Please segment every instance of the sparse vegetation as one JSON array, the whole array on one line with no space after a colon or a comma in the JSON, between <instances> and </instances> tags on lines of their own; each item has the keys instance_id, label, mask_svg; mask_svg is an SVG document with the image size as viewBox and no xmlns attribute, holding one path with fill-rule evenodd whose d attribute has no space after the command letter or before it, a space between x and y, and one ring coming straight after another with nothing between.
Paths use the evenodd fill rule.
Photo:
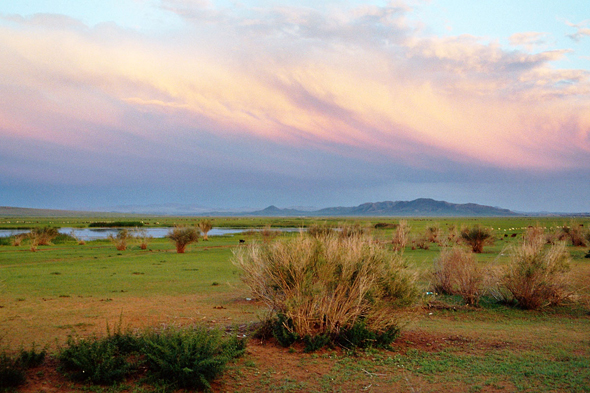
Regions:
<instances>
[{"instance_id":1,"label":"sparse vegetation","mask_svg":"<svg viewBox=\"0 0 590 393\"><path fill-rule=\"evenodd\" d=\"M407 391L586 391L590 377L590 350L586 344L590 307L588 248L574 247L562 231L563 217L466 219L421 217L405 219L412 228L410 236L423 233L437 221L445 231L462 225L489 227L503 240L484 248L486 253L475 254L464 249L485 271L496 270L492 290L480 297L478 309L465 306L460 294L438 295L431 293L431 270L443 247L429 242L430 250L406 248L403 257L413 266L424 301L404 315L404 308L392 308L399 319L412 321L401 329L394 323L390 330L375 330L362 317L350 328L340 328L337 336L326 333L300 336L295 330L296 320L275 312L266 329L267 343L250 338L246 360L230 363L211 385L211 391L261 392L282 391ZM5 346L10 360L19 357L19 347L33 338L56 353L67 344L67 336L102 339L104 320L115 320L122 312L132 333L109 336L111 344L132 368L125 378L111 386L93 386L91 381L72 383L56 372L57 360L52 354L41 366L25 370L26 386L7 389L14 391L68 390L74 392L175 391L174 382L151 379L156 373L146 364L145 339L156 333L192 329L193 320L202 321L208 330L219 328L239 332L239 337L248 336L260 324L255 321L269 309L240 279L238 269L230 263L233 249L262 241L259 231L211 237L208 243L192 244L197 253L175 254L168 238L153 238L146 253L134 246L119 252L106 240L91 240L81 248L73 238L53 238L54 247L39 247L42 252L28 253L29 238L19 247L10 246L15 233L37 227L87 228L89 219L0 219L0 225L8 237L0 245L0 315L0 349ZM544 253L552 248L532 233L558 233L571 256L571 273L564 272L566 300L537 312L526 311L501 283L512 258L511 247L541 243ZM238 218L215 218L215 226L259 229L270 223L274 228L299 228L321 223L334 228L357 222L367 229L381 224L367 240L390 256L397 219L363 218L358 220L242 217ZM199 217L157 217L144 220L152 225L169 227L175 223L187 226L198 225ZM285 231L264 247L303 236L315 242L312 236ZM310 298L323 293L314 284L305 287ZM184 376L192 366L169 366ZM576 222L585 229L590 227L588 218L578 217ZM353 348L389 346L393 351ZM310 355L300 353L328 346L321 351ZM290 349L274 348L275 339ZM173 354L172 345L162 344Z\"/></svg>"},{"instance_id":2,"label":"sparse vegetation","mask_svg":"<svg viewBox=\"0 0 590 393\"><path fill-rule=\"evenodd\" d=\"M175 245L177 253L184 253L188 245L198 242L199 236L199 232L195 227L190 227L176 226L168 232L167 236Z\"/></svg>"},{"instance_id":3,"label":"sparse vegetation","mask_svg":"<svg viewBox=\"0 0 590 393\"><path fill-rule=\"evenodd\" d=\"M138 240L139 242L140 249L145 250L148 248L149 243L152 238L152 237L148 235L147 230L143 229L136 228L134 232L134 238Z\"/></svg>"}]
</instances>

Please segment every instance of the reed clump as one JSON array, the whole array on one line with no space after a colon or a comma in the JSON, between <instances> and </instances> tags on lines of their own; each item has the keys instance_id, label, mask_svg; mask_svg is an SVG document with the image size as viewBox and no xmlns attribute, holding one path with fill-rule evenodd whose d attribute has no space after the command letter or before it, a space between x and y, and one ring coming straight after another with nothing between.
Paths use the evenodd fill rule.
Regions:
<instances>
[{"instance_id":1,"label":"reed clump","mask_svg":"<svg viewBox=\"0 0 590 393\"><path fill-rule=\"evenodd\" d=\"M132 235L130 233L128 229L123 229L118 232L116 236L110 235L109 234L108 238L115 246L118 251L122 251L126 250L128 245L128 241L132 239Z\"/></svg>"},{"instance_id":2,"label":"reed clump","mask_svg":"<svg viewBox=\"0 0 590 393\"><path fill-rule=\"evenodd\" d=\"M233 263L242 270L242 279L250 288L254 295L268 305L275 322L273 335L282 343L289 344L297 340L303 340L308 348L315 349L327 343L341 343L343 338L360 329L373 339L364 343L370 345L387 335L392 341L399 332L403 307L412 303L418 296L414 273L409 270L405 261L400 254L390 252L379 246L369 237L361 235L342 236L336 232L316 238L301 234L295 238L281 239L269 244L254 244L234 251Z\"/></svg>"},{"instance_id":3,"label":"reed clump","mask_svg":"<svg viewBox=\"0 0 590 393\"><path fill-rule=\"evenodd\" d=\"M433 290L438 293L461 296L466 304L474 306L478 304L481 297L484 293L485 289L485 271L478 263L473 253L469 250L459 247L443 249L438 258L435 260L432 272L432 282Z\"/></svg>"},{"instance_id":4,"label":"reed clump","mask_svg":"<svg viewBox=\"0 0 590 393\"><path fill-rule=\"evenodd\" d=\"M536 310L548 306L557 305L572 297L573 293L570 288L570 279L569 274L571 257L564 242L557 243L549 246L544 246L545 240L543 234L538 232L537 238L527 238L520 244L509 249L510 261L499 281L499 287L497 291L497 297L504 301L516 304L519 308Z\"/></svg>"},{"instance_id":5,"label":"reed clump","mask_svg":"<svg viewBox=\"0 0 590 393\"><path fill-rule=\"evenodd\" d=\"M493 234L491 229L477 225L470 228L463 228L461 232L461 237L463 242L469 245L474 253L482 253L484 245L489 245L493 244Z\"/></svg>"}]
</instances>

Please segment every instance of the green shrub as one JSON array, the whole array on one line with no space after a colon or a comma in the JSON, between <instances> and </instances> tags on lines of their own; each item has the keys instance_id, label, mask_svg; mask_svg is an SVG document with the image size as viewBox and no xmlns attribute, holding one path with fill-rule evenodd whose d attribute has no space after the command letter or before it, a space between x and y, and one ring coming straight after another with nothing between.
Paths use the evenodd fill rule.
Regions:
<instances>
[{"instance_id":1,"label":"green shrub","mask_svg":"<svg viewBox=\"0 0 590 393\"><path fill-rule=\"evenodd\" d=\"M60 350L58 357L60 364L60 370L70 378L75 381L89 381L95 384L107 385L111 385L124 379L132 370L132 366L125 357L126 354L118 348L117 343L112 341L108 338L100 338L94 337L86 339L80 339L76 340L69 336L66 347Z\"/></svg>"},{"instance_id":2,"label":"green shrub","mask_svg":"<svg viewBox=\"0 0 590 393\"><path fill-rule=\"evenodd\" d=\"M61 349L58 355L59 369L72 380L103 385L111 385L138 371L140 365L145 365L149 370L151 380L160 384L181 388L209 388L209 381L218 376L228 361L244 352L245 342L236 338L224 339L220 331L205 328L183 329L169 329L161 331L146 331L138 333L122 332L119 326L114 333L101 338L97 337L76 340L70 337L65 348Z\"/></svg>"},{"instance_id":3,"label":"green shrub","mask_svg":"<svg viewBox=\"0 0 590 393\"><path fill-rule=\"evenodd\" d=\"M283 314L279 313L275 319L270 319L272 326L272 335L277 341L281 346L286 347L290 346L299 340L299 335L294 332L293 320L289 319Z\"/></svg>"},{"instance_id":4,"label":"green shrub","mask_svg":"<svg viewBox=\"0 0 590 393\"><path fill-rule=\"evenodd\" d=\"M482 253L484 245L488 245L493 244L493 238L491 229L477 225L473 226L475 227L469 228L463 228L461 232L461 237L464 242L471 246L474 253Z\"/></svg>"},{"instance_id":5,"label":"green shrub","mask_svg":"<svg viewBox=\"0 0 590 393\"><path fill-rule=\"evenodd\" d=\"M177 388L200 389L210 389L210 382L222 372L227 362L236 357L242 355L245 349L245 342L236 338L223 339L221 331L212 330L202 327L193 329L169 329L157 332L153 332L145 337L142 352L146 358L146 363L150 371L152 379L166 382Z\"/></svg>"},{"instance_id":6,"label":"green shrub","mask_svg":"<svg viewBox=\"0 0 590 393\"><path fill-rule=\"evenodd\" d=\"M137 221L115 221L113 222L94 222L89 224L88 227L92 228L93 227L109 227L113 228L120 227L140 227L144 226L143 222Z\"/></svg>"},{"instance_id":7,"label":"green shrub","mask_svg":"<svg viewBox=\"0 0 590 393\"><path fill-rule=\"evenodd\" d=\"M4 236L6 237L0 237L0 246L9 246L13 244L13 240L12 237L8 236Z\"/></svg>"},{"instance_id":8,"label":"green shrub","mask_svg":"<svg viewBox=\"0 0 590 393\"><path fill-rule=\"evenodd\" d=\"M21 349L17 356L12 356L5 352L0 353L0 391L3 391L15 388L25 383L26 379L26 371L27 369L41 365L45 358L46 354L46 350L44 349L39 352L36 349L34 344L30 350Z\"/></svg>"},{"instance_id":9,"label":"green shrub","mask_svg":"<svg viewBox=\"0 0 590 393\"><path fill-rule=\"evenodd\" d=\"M45 348L38 352L34 344L33 343L32 349L28 350L21 349L19 354L18 359L21 365L26 369L40 366L45 359L47 352Z\"/></svg>"},{"instance_id":10,"label":"green shrub","mask_svg":"<svg viewBox=\"0 0 590 393\"><path fill-rule=\"evenodd\" d=\"M367 236L352 236L342 237L337 233L316 239L302 235L268 244L254 244L234 251L233 262L242 269L244 282L249 286L255 296L266 303L280 322L274 326L283 327L288 333L284 339L278 338L279 342L326 335L334 339L344 330L352 328L358 320L363 320L368 330L382 332L399 328L400 317L403 313L402 307L412 303L417 297L414 274L409 271L401 255L387 251Z\"/></svg>"},{"instance_id":11,"label":"green shrub","mask_svg":"<svg viewBox=\"0 0 590 393\"><path fill-rule=\"evenodd\" d=\"M18 357L11 356L4 352L0 354L0 391L2 391L17 387L25 383L26 379L26 373Z\"/></svg>"},{"instance_id":12,"label":"green shrub","mask_svg":"<svg viewBox=\"0 0 590 393\"><path fill-rule=\"evenodd\" d=\"M367 328L365 321L359 320L350 328L342 330L337 338L337 342L342 346L348 348L365 348L369 347L386 348L400 335L400 328L393 326L384 331L374 331Z\"/></svg>"}]
</instances>

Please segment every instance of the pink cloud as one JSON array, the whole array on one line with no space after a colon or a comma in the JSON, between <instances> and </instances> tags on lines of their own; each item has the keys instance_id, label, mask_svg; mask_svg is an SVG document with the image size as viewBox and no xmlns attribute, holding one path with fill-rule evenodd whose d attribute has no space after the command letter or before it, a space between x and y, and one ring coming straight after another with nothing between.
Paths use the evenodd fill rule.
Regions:
<instances>
[{"instance_id":1,"label":"pink cloud","mask_svg":"<svg viewBox=\"0 0 590 393\"><path fill-rule=\"evenodd\" d=\"M550 63L563 57L567 51L546 51L534 54L524 51L508 50L495 43L486 44L471 36L441 38L420 36L404 18L409 10L402 7L369 7L330 13L297 8L268 10L271 16L254 20L251 15L182 1L168 1L165 6L190 21L191 26L164 39L104 25L81 30L76 22L66 28L21 22L0 28L0 71L7 81L0 86L2 134L95 150L126 149L116 132L98 130L119 130L156 143L171 145L170 139L189 138L187 131L233 137L257 138L291 146L311 146L371 160L373 153L420 167L437 158L492 167L551 170L580 167L590 169L590 160L579 160L590 152L590 85L588 71L553 69ZM142 112L156 117L167 129L128 121ZM514 36L512 40L526 46L544 38L539 35ZM205 18L207 24L192 23Z\"/></svg>"}]
</instances>

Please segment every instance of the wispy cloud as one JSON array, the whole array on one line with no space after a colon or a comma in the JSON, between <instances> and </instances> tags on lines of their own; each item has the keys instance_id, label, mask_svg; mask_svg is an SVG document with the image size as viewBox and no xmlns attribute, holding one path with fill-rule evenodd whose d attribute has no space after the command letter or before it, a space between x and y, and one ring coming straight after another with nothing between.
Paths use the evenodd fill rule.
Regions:
<instances>
[{"instance_id":1,"label":"wispy cloud","mask_svg":"<svg viewBox=\"0 0 590 393\"><path fill-rule=\"evenodd\" d=\"M550 37L542 32L513 34L510 43L522 49L506 48L473 36L431 37L407 19L412 10L405 5L369 6L348 9L291 7L255 8L219 8L206 1L163 0L160 7L184 20L184 25L161 36L105 24L90 27L60 15L8 16L0 26L0 73L5 78L0 87L0 136L51 143L99 156L103 154L135 155L140 145L148 157L162 163L172 159L183 163L206 162L212 167L228 159L215 150L233 154L236 162L284 175L294 175L298 160L297 148L369 163L394 163L439 171L442 161L493 168L535 170L590 169L590 74L584 70L559 70L551 64L569 54L569 50L532 51L548 44ZM275 149L259 151L254 146L267 143ZM229 145L220 148L220 139ZM273 152L283 148L278 158Z\"/></svg>"},{"instance_id":2,"label":"wispy cloud","mask_svg":"<svg viewBox=\"0 0 590 393\"><path fill-rule=\"evenodd\" d=\"M567 36L577 42L581 41L583 38L588 37L590 36L590 27L586 27L590 24L590 20L586 20L576 24L566 21L567 25L576 29L576 33L568 34Z\"/></svg>"}]
</instances>

